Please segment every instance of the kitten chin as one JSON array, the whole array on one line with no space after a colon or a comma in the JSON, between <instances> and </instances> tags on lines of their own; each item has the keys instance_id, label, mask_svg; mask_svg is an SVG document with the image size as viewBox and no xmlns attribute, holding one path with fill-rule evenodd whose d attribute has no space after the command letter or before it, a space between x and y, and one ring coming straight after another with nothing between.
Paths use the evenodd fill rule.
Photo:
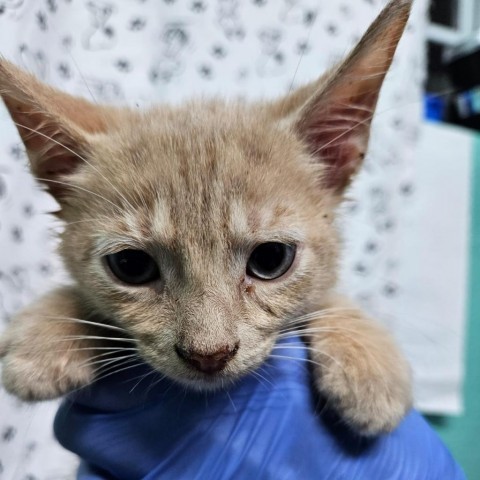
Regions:
<instances>
[{"instance_id":1,"label":"kitten chin","mask_svg":"<svg viewBox=\"0 0 480 480\"><path fill-rule=\"evenodd\" d=\"M228 390L233 385L250 372L250 370L238 375L226 375L221 373L209 375L207 374L196 374L194 378L187 378L184 376L173 376L169 378L179 384L184 386L189 389L199 392L213 392L221 390Z\"/></svg>"}]
</instances>

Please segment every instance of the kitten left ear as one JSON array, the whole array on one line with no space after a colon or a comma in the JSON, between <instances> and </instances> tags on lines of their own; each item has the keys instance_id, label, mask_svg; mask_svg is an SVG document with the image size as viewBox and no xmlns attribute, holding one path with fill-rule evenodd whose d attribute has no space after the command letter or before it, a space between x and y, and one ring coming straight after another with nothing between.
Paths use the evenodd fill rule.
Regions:
<instances>
[{"instance_id":1,"label":"kitten left ear","mask_svg":"<svg viewBox=\"0 0 480 480\"><path fill-rule=\"evenodd\" d=\"M97 106L85 100L68 95L44 84L31 75L19 69L9 62L0 58L0 94L16 126L27 151L32 172L42 183L46 184L51 194L60 202L68 193L68 176L73 174L83 163L82 155L87 149L89 134L104 132L113 121L111 117L107 122L106 108Z\"/></svg>"},{"instance_id":2,"label":"kitten left ear","mask_svg":"<svg viewBox=\"0 0 480 480\"><path fill-rule=\"evenodd\" d=\"M344 62L322 80L323 85L304 105L295 119L294 128L297 133L306 143L310 152L316 160L325 166L322 177L323 186L340 195L350 183L353 176L361 166L368 144L372 117L384 78L390 66L399 40L402 34L409 16L411 2L406 0L392 0L371 26L353 51Z\"/></svg>"}]
</instances>

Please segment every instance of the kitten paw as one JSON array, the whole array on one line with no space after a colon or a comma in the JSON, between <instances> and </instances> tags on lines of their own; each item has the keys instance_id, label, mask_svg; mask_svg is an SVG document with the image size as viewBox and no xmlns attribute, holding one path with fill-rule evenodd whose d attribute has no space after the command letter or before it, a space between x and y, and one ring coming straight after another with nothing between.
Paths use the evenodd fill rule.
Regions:
<instances>
[{"instance_id":1,"label":"kitten paw","mask_svg":"<svg viewBox=\"0 0 480 480\"><path fill-rule=\"evenodd\" d=\"M24 357L9 354L4 359L2 373L2 381L6 390L22 400L30 402L54 399L62 396L76 389L90 384L94 377L94 370L88 367L75 365L75 362L67 361L63 358L56 359L52 358L43 359L40 365L36 362Z\"/></svg>"},{"instance_id":2,"label":"kitten paw","mask_svg":"<svg viewBox=\"0 0 480 480\"><path fill-rule=\"evenodd\" d=\"M5 389L12 394L25 401L35 401L48 400L60 397L73 390L87 385L93 381L95 372L89 361L89 355L81 351L59 351L58 347L52 347L48 350L40 350L38 346L32 347L32 343L23 341L19 342L4 343L3 352L2 379Z\"/></svg>"},{"instance_id":3,"label":"kitten paw","mask_svg":"<svg viewBox=\"0 0 480 480\"><path fill-rule=\"evenodd\" d=\"M327 399L327 405L331 406L352 429L365 436L372 436L391 431L398 425L412 405L411 382L410 370L408 364L392 342L369 349L351 345L346 349L330 349L328 355L317 350L312 356L313 361L319 364L315 366L315 383L319 392Z\"/></svg>"},{"instance_id":4,"label":"kitten paw","mask_svg":"<svg viewBox=\"0 0 480 480\"><path fill-rule=\"evenodd\" d=\"M92 325L76 318L81 314L80 301L73 288L66 287L51 292L38 300L30 306L17 314L0 337L0 357L2 361L2 378L5 389L21 399L28 401L38 401L56 398L92 382L95 372L92 361L97 356L105 358L96 347L102 346L102 342L95 338L104 334Z\"/></svg>"}]
</instances>

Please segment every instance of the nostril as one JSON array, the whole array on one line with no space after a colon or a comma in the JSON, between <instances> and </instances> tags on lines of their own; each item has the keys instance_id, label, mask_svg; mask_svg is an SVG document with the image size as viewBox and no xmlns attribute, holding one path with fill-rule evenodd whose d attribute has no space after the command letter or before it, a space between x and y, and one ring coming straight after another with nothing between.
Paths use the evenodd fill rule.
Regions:
<instances>
[{"instance_id":1,"label":"nostril","mask_svg":"<svg viewBox=\"0 0 480 480\"><path fill-rule=\"evenodd\" d=\"M227 345L212 352L208 352L206 353L193 350L188 350L180 346L176 345L175 350L178 356L188 363L188 364L196 369L205 373L214 373L223 369L226 365L236 354L239 348L239 344L238 342L232 347Z\"/></svg>"}]
</instances>

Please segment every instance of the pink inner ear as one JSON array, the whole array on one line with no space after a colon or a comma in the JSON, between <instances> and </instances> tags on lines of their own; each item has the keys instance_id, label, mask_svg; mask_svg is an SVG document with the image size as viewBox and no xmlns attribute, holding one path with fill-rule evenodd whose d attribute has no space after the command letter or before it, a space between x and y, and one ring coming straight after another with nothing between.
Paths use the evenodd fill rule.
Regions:
<instances>
[{"instance_id":1,"label":"pink inner ear","mask_svg":"<svg viewBox=\"0 0 480 480\"><path fill-rule=\"evenodd\" d=\"M67 152L67 155L61 155L63 156L49 158L41 163L41 170L44 178L54 179L62 175L68 175L74 172L78 166L79 160L76 156Z\"/></svg>"},{"instance_id":2,"label":"pink inner ear","mask_svg":"<svg viewBox=\"0 0 480 480\"><path fill-rule=\"evenodd\" d=\"M352 144L347 142L334 148L327 147L321 152L322 161L326 166L325 176L322 179L324 187L334 190L343 191L349 184L353 175L356 173L361 163L363 156L359 151L359 149Z\"/></svg>"},{"instance_id":3,"label":"pink inner ear","mask_svg":"<svg viewBox=\"0 0 480 480\"><path fill-rule=\"evenodd\" d=\"M70 189L69 184L68 176L72 174L77 168L79 164L79 158L75 155L67 151L59 152L51 153L52 155L38 163L35 172L39 180L47 186L50 193L58 200L59 200L67 196Z\"/></svg>"},{"instance_id":4,"label":"pink inner ear","mask_svg":"<svg viewBox=\"0 0 480 480\"><path fill-rule=\"evenodd\" d=\"M69 190L68 183L68 176L74 172L82 161L81 156L75 153L77 143L73 137L64 133L58 125L45 115L34 111L27 111L23 105L7 102L13 117L23 141L30 155L32 170L39 180L47 186L50 193L59 200L67 195Z\"/></svg>"},{"instance_id":5,"label":"pink inner ear","mask_svg":"<svg viewBox=\"0 0 480 480\"><path fill-rule=\"evenodd\" d=\"M326 168L325 173L322 179L324 186L330 189L341 191L347 187L353 175L357 172L363 160L368 143L370 124L375 104L378 96L377 91L352 95L337 95L333 98L314 104L304 117L299 127L302 135L309 146L311 152Z\"/></svg>"},{"instance_id":6,"label":"pink inner ear","mask_svg":"<svg viewBox=\"0 0 480 480\"><path fill-rule=\"evenodd\" d=\"M74 153L75 142L61 131L59 127L48 121L42 114L33 112L23 111L20 106L15 106L15 120L21 136L26 147L36 158L36 163L31 165L33 169L38 176L44 179L50 179L54 180L61 175L67 175L73 173L81 161L81 157Z\"/></svg>"}]
</instances>

